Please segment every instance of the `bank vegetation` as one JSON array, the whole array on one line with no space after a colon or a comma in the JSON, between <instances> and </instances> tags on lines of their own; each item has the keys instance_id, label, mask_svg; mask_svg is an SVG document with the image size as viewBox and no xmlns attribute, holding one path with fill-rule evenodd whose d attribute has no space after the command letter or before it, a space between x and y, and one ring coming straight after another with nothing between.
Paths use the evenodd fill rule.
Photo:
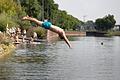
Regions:
<instances>
[{"instance_id":1,"label":"bank vegetation","mask_svg":"<svg viewBox=\"0 0 120 80\"><path fill-rule=\"evenodd\" d=\"M13 50L14 52L15 47L12 43L10 38L4 34L2 33L0 33L0 58L4 58L2 57L9 55Z\"/></svg>"}]
</instances>

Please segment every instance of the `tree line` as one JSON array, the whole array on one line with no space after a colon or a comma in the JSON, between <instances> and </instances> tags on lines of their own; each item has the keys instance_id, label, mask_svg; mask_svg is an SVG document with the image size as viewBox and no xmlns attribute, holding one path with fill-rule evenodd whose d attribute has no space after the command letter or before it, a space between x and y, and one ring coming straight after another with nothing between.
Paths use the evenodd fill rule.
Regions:
<instances>
[{"instance_id":1,"label":"tree line","mask_svg":"<svg viewBox=\"0 0 120 80\"><path fill-rule=\"evenodd\" d=\"M5 31L6 26L8 23L9 27L14 27L18 26L22 29L28 29L30 25L31 26L35 26L35 24L31 22L25 21L24 22L20 19L24 16L28 15L32 17L34 17L40 20L45 20L43 19L48 18L53 24L58 26L64 29L69 30L74 29L75 26L83 23L83 22L69 14L65 11L64 10L60 10L58 9L59 5L54 2L54 0L0 0L0 19L1 17L0 22L0 31Z\"/></svg>"},{"instance_id":2,"label":"tree line","mask_svg":"<svg viewBox=\"0 0 120 80\"><path fill-rule=\"evenodd\" d=\"M82 26L84 27L82 28L93 29L100 31L106 31L114 27L114 26L116 22L114 18L114 15L109 15L111 14L104 16L106 17L96 19L95 22L91 21L84 22L67 13L65 10L59 10L59 5L54 2L54 0L0 0L0 31L5 31L6 26L8 23L9 27L16 27L16 26L21 28L22 29L27 29L31 26L35 26L35 24L31 22L26 21L22 21L21 18L24 16L28 15L32 17L34 17L38 19L43 21L45 18L49 19L52 23L53 24L58 26L66 30L76 30L77 25L79 28L79 26L87 24L87 28L86 26ZM94 28L91 28L92 25L95 25Z\"/></svg>"},{"instance_id":3,"label":"tree line","mask_svg":"<svg viewBox=\"0 0 120 80\"><path fill-rule=\"evenodd\" d=\"M92 20L89 20L80 26L79 26L75 29L86 31L109 31L115 27L116 19L115 21L114 15L109 14L101 18L97 18L94 23Z\"/></svg>"}]
</instances>

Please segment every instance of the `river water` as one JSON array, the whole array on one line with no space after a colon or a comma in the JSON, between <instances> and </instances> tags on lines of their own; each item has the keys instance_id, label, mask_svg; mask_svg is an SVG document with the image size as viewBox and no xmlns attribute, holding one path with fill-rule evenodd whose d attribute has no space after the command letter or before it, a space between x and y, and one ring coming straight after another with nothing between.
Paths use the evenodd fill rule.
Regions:
<instances>
[{"instance_id":1,"label":"river water","mask_svg":"<svg viewBox=\"0 0 120 80\"><path fill-rule=\"evenodd\" d=\"M32 45L27 44L23 44L17 45L17 47L15 51L11 56L7 57L7 59L0 61L0 80L120 80L120 37L76 37L72 39L71 43L73 47L72 49L69 49L65 43L64 41L57 41L56 43L50 44L43 43L39 44L30 44ZM101 44L102 42L103 44L103 45Z\"/></svg>"}]
</instances>

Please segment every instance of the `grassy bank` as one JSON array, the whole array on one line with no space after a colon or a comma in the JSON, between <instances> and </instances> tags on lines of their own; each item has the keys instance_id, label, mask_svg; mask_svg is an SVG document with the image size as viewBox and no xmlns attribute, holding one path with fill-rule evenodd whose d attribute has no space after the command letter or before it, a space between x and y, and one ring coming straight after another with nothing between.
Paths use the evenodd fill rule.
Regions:
<instances>
[{"instance_id":1,"label":"grassy bank","mask_svg":"<svg viewBox=\"0 0 120 80\"><path fill-rule=\"evenodd\" d=\"M110 31L108 32L106 32L108 33L104 35L108 36L120 36L120 31Z\"/></svg>"},{"instance_id":2,"label":"grassy bank","mask_svg":"<svg viewBox=\"0 0 120 80\"><path fill-rule=\"evenodd\" d=\"M116 36L120 36L120 31L87 31L86 34L86 36L100 36L103 37L101 36L107 37Z\"/></svg>"},{"instance_id":3,"label":"grassy bank","mask_svg":"<svg viewBox=\"0 0 120 80\"><path fill-rule=\"evenodd\" d=\"M1 58L5 58L5 57L10 55L11 53L15 48L16 47L12 44L7 45L3 44L0 44L0 60Z\"/></svg>"},{"instance_id":4,"label":"grassy bank","mask_svg":"<svg viewBox=\"0 0 120 80\"><path fill-rule=\"evenodd\" d=\"M4 58L2 57L9 55L15 48L15 47L12 43L10 38L8 38L10 37L5 35L5 34L0 33L0 58Z\"/></svg>"}]
</instances>

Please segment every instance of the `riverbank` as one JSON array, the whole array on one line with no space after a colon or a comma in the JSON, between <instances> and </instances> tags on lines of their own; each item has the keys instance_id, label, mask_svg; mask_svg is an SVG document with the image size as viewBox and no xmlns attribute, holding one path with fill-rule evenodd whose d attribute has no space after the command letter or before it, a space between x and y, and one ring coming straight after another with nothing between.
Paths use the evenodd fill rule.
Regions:
<instances>
[{"instance_id":1,"label":"riverbank","mask_svg":"<svg viewBox=\"0 0 120 80\"><path fill-rule=\"evenodd\" d=\"M6 57L7 56L11 55L12 51L14 51L15 47L13 44L6 45L4 44L0 44L0 59L2 59Z\"/></svg>"},{"instance_id":2,"label":"riverbank","mask_svg":"<svg viewBox=\"0 0 120 80\"><path fill-rule=\"evenodd\" d=\"M106 34L104 35L109 36L120 36L120 31L111 31Z\"/></svg>"},{"instance_id":3,"label":"riverbank","mask_svg":"<svg viewBox=\"0 0 120 80\"><path fill-rule=\"evenodd\" d=\"M1 58L5 59L5 56L9 56L12 51L14 51L15 47L13 43L11 41L10 37L8 36L4 33L0 33L0 62L2 59Z\"/></svg>"},{"instance_id":4,"label":"riverbank","mask_svg":"<svg viewBox=\"0 0 120 80\"><path fill-rule=\"evenodd\" d=\"M116 36L120 36L120 31L87 31L86 34L86 36L91 36L104 37L102 36L107 37Z\"/></svg>"}]
</instances>

